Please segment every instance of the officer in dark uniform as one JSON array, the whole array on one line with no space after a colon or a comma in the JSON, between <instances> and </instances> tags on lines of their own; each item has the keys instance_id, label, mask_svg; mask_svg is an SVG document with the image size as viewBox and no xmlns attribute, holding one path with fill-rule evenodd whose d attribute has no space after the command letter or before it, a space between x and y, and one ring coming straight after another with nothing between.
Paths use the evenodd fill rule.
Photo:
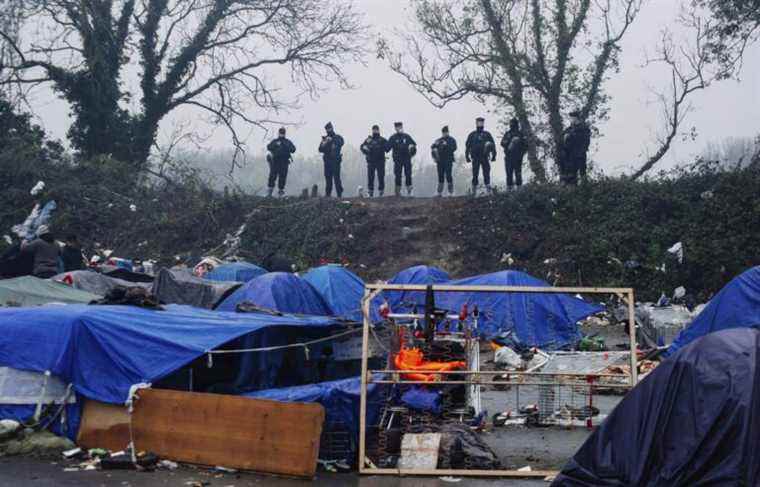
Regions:
<instances>
[{"instance_id":1,"label":"officer in dark uniform","mask_svg":"<svg viewBox=\"0 0 760 487\"><path fill-rule=\"evenodd\" d=\"M404 176L408 196L412 196L413 191L412 178L412 159L416 154L417 150L416 143L412 137L404 132L402 122L396 122L394 125L396 133L388 139L388 143L392 151L392 157L394 162L395 192L396 196L401 196L402 180L402 173Z\"/></svg>"},{"instance_id":2,"label":"officer in dark uniform","mask_svg":"<svg viewBox=\"0 0 760 487\"><path fill-rule=\"evenodd\" d=\"M510 128L504 135L501 141L501 145L504 151L505 159L505 166L507 178L507 186L508 190L513 189L515 185L519 188L522 184L522 169L523 161L526 150L525 138L520 128L518 120L514 118L510 122Z\"/></svg>"},{"instance_id":3,"label":"officer in dark uniform","mask_svg":"<svg viewBox=\"0 0 760 487\"><path fill-rule=\"evenodd\" d=\"M473 195L477 195L480 169L482 168L484 184L487 192L491 192L490 170L491 168L490 162L496 161L496 148L494 138L489 132L484 129L484 118L478 117L476 120L476 130L470 133L466 142L466 161L472 163L472 187Z\"/></svg>"},{"instance_id":4,"label":"officer in dark uniform","mask_svg":"<svg viewBox=\"0 0 760 487\"><path fill-rule=\"evenodd\" d=\"M326 180L325 193L327 197L332 197L332 190L334 185L338 198L342 198L343 188L341 178L342 149L344 144L344 138L335 133L332 123L328 122L325 126L326 134L323 138L319 146L319 152L323 154L325 182Z\"/></svg>"},{"instance_id":5,"label":"officer in dark uniform","mask_svg":"<svg viewBox=\"0 0 760 487\"><path fill-rule=\"evenodd\" d=\"M385 184L385 173L386 153L391 150L388 140L380 135L380 129L378 125L372 126L372 135L365 140L360 147L361 152L366 156L368 171L368 192L370 198L374 196L375 179L377 176L378 186L378 194L381 198L384 194Z\"/></svg>"},{"instance_id":6,"label":"officer in dark uniform","mask_svg":"<svg viewBox=\"0 0 760 487\"><path fill-rule=\"evenodd\" d=\"M457 143L455 139L449 135L449 127L445 125L442 129L442 136L434 142L431 148L432 157L437 166L438 181L437 192L438 197L442 197L445 181L448 185L448 192L449 196L453 196L454 192L453 176L452 174L455 157L455 153L457 150Z\"/></svg>"},{"instance_id":7,"label":"officer in dark uniform","mask_svg":"<svg viewBox=\"0 0 760 487\"><path fill-rule=\"evenodd\" d=\"M561 181L567 185L577 185L579 175L582 180L585 180L587 175L587 155L590 144L591 136L591 132L590 128L586 122L582 120L582 114L578 110L570 113L571 121L570 125L566 128L563 134L563 142L562 151L560 159L560 173Z\"/></svg>"},{"instance_id":8,"label":"officer in dark uniform","mask_svg":"<svg viewBox=\"0 0 760 487\"><path fill-rule=\"evenodd\" d=\"M268 144L267 149L268 153L267 158L270 168L268 183L268 196L271 197L276 183L277 182L280 197L284 196L289 165L291 162L292 155L296 152L296 148L292 142L286 138L286 130L284 127L279 129L279 136Z\"/></svg>"}]
</instances>

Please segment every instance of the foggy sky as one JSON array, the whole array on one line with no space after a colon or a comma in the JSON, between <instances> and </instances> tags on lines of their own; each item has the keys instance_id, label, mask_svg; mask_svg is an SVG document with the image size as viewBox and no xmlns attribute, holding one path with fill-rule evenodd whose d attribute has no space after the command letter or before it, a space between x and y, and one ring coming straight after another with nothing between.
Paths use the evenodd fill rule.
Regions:
<instances>
[{"instance_id":1,"label":"foggy sky","mask_svg":"<svg viewBox=\"0 0 760 487\"><path fill-rule=\"evenodd\" d=\"M433 107L388 68L386 64L369 55L367 66L348 66L345 71L356 89L347 91L336 87L329 89L316 101L306 100L300 110L281 116L287 121L300 123L288 132L302 155L314 155L326 121L331 121L349 143L358 146L369 133L371 125L379 123L385 136L391 133L394 121L401 120L420 145L422 159L429 159L427 148L440 133L441 126L449 125L454 136L462 141L473 127L475 116L487 116L487 128L496 133L502 130L493 116L489 116L489 108L471 99L462 100L440 110ZM594 141L593 158L597 165L609 174L618 174L637 165L659 126L658 105L653 103L652 87L661 87L667 80L663 72L643 67L644 50L654 48L660 30L672 24L679 7L677 0L650 0L624 39L620 73L614 74L606 86L611 96L610 120L601 127L603 137ZM710 141L719 141L730 136L756 136L760 129L760 58L757 45L747 56L741 82L725 81L694 96L695 111L690 115L685 127L695 126L700 137L694 142L678 140L663 167L677 162L686 163ZM390 36L393 29L402 26L412 18L408 0L354 0L375 33ZM68 123L67 106L48 91L37 91L35 110L43 125L56 137L64 138ZM167 118L162 125L162 133L168 133L176 123L190 123L201 134L209 136L204 145L211 150L230 148L230 136L222 129L214 129L199 120L197 113L179 111ZM250 152L262 152L266 137L260 132L243 129Z\"/></svg>"}]
</instances>

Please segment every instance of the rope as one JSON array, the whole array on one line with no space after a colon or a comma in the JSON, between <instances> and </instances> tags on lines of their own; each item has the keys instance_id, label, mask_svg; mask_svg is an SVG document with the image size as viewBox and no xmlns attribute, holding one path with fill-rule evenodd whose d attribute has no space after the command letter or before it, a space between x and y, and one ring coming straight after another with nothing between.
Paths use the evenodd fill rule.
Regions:
<instances>
[{"instance_id":1,"label":"rope","mask_svg":"<svg viewBox=\"0 0 760 487\"><path fill-rule=\"evenodd\" d=\"M362 328L356 328L338 334L306 342L285 345L266 347L245 349L225 350L212 350L205 352L210 356L214 355L243 353L276 351L278 350L294 348L304 348L308 350L309 346L319 343L329 341L349 335L357 333L362 331Z\"/></svg>"}]
</instances>

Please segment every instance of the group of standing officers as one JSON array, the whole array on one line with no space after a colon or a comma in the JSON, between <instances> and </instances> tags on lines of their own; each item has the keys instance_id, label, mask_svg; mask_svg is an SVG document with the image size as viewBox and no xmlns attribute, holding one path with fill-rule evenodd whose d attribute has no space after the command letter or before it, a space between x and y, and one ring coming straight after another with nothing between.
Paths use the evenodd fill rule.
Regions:
<instances>
[{"instance_id":1,"label":"group of standing officers","mask_svg":"<svg viewBox=\"0 0 760 487\"><path fill-rule=\"evenodd\" d=\"M370 197L375 196L375 187L379 197L385 194L386 154L391 153L392 157L396 197L401 195L404 188L408 196L413 196L412 159L417 155L417 143L404 129L402 122L395 122L395 134L387 139L382 136L378 125L373 125L371 135L361 144L360 150L365 155L368 169L367 190ZM563 184L574 185L578 183L578 178L586 178L587 156L591 134L590 127L582 120L580 112L572 112L570 124L564 132L560 158L560 176ZM495 138L485 128L485 120L480 116L476 121L476 129L469 134L465 146L465 159L472 167L472 195L478 194L481 173L486 193L491 193L491 163L496 161L497 153ZM342 150L345 143L344 138L335 132L332 123L327 123L318 150L322 155L324 164L325 196L331 197L334 189L338 198L342 197L343 189L341 177ZM281 128L277 137L267 145L267 158L270 168L268 183L268 195L272 196L276 186L280 196L284 196L289 165L296 150L295 146L286 136L286 130ZM509 128L502 137L500 144L503 148L508 190L522 185L522 166L527 147L527 142L517 119L511 119ZM453 167L458 146L456 139L450 135L448 126L443 126L441 136L431 145L431 155L437 166L438 183L437 196L443 196L445 188L450 196L454 195Z\"/></svg>"}]
</instances>

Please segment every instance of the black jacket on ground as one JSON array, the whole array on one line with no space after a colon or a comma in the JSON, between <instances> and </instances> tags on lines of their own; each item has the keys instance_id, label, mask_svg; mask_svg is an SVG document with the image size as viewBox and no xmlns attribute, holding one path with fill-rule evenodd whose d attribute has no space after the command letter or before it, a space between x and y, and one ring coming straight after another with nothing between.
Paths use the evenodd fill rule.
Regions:
<instances>
[{"instance_id":1,"label":"black jacket on ground","mask_svg":"<svg viewBox=\"0 0 760 487\"><path fill-rule=\"evenodd\" d=\"M473 159L478 161L482 161L490 159L495 161L496 157L496 148L494 139L490 132L483 130L475 130L469 134L466 143L466 156L468 161ZM486 148L487 143L490 143L490 147Z\"/></svg>"},{"instance_id":2,"label":"black jacket on ground","mask_svg":"<svg viewBox=\"0 0 760 487\"><path fill-rule=\"evenodd\" d=\"M416 146L416 143L412 137L405 133L397 133L388 138L388 144L392 151L392 157L394 162L399 162L410 161L414 155L410 150L410 146L412 145Z\"/></svg>"},{"instance_id":3,"label":"black jacket on ground","mask_svg":"<svg viewBox=\"0 0 760 487\"><path fill-rule=\"evenodd\" d=\"M274 161L281 162L289 161L293 153L296 153L296 148L290 139L278 137L270 142L267 147L267 150L272 153Z\"/></svg>"},{"instance_id":4,"label":"black jacket on ground","mask_svg":"<svg viewBox=\"0 0 760 487\"><path fill-rule=\"evenodd\" d=\"M431 150L436 163L452 163L455 159L455 153L457 150L457 142L452 136L445 136L436 140L432 145Z\"/></svg>"},{"instance_id":5,"label":"black jacket on ground","mask_svg":"<svg viewBox=\"0 0 760 487\"><path fill-rule=\"evenodd\" d=\"M368 163L385 162L386 158L386 153L391 150L388 140L379 135L369 137L364 141L360 147L361 152L365 155Z\"/></svg>"},{"instance_id":6,"label":"black jacket on ground","mask_svg":"<svg viewBox=\"0 0 760 487\"><path fill-rule=\"evenodd\" d=\"M65 272L69 272L86 269L85 268L84 258L81 249L72 247L67 245L62 248L60 253L63 263Z\"/></svg>"}]
</instances>

